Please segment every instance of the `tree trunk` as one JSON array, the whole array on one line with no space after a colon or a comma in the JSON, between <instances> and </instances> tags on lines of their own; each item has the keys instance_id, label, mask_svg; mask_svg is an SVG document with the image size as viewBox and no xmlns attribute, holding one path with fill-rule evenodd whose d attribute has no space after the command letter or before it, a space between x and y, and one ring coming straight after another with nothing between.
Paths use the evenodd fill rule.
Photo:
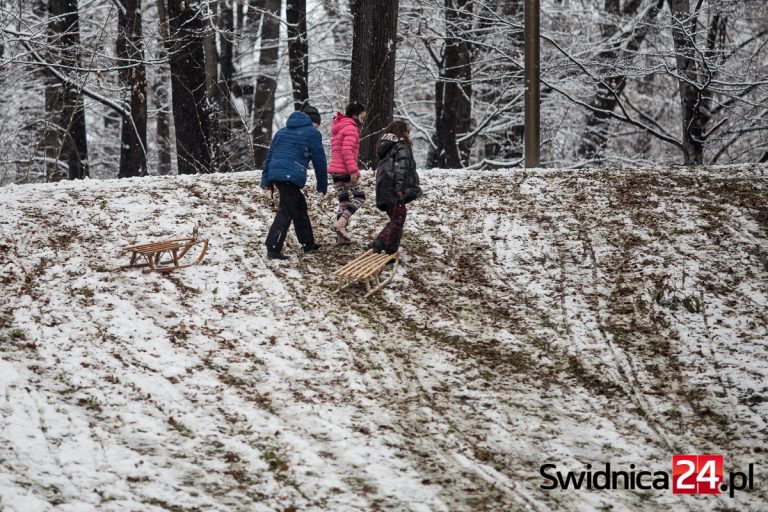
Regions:
<instances>
[{"instance_id":1,"label":"tree trunk","mask_svg":"<svg viewBox=\"0 0 768 512\"><path fill-rule=\"evenodd\" d=\"M49 181L59 181L63 176L58 164L60 160L65 159L67 166L67 175L69 179L80 179L89 176L86 131L83 98L80 90L74 86L63 83L51 76L47 81L46 92L46 112L51 121L44 136L46 147L46 157L50 165L47 170ZM79 59L77 54L80 44L78 4L77 0L48 0L48 43L50 55L49 61L62 67L65 72L79 67Z\"/></svg>"},{"instance_id":2,"label":"tree trunk","mask_svg":"<svg viewBox=\"0 0 768 512\"><path fill-rule=\"evenodd\" d=\"M300 110L309 101L308 74L309 67L308 58L308 42L306 18L306 0L287 0L286 9L286 15L288 27L288 39L289 67L293 90L294 106L296 110Z\"/></svg>"},{"instance_id":3,"label":"tree trunk","mask_svg":"<svg viewBox=\"0 0 768 512\"><path fill-rule=\"evenodd\" d=\"M259 61L259 72L254 99L254 128L252 133L254 160L254 164L257 169L262 169L272 137L272 129L274 117L276 80L278 71L277 67L280 30L280 18L281 0L260 0L260 6L263 11L262 15L261 46Z\"/></svg>"},{"instance_id":4,"label":"tree trunk","mask_svg":"<svg viewBox=\"0 0 768 512\"><path fill-rule=\"evenodd\" d=\"M141 19L141 0L119 0L124 9L118 12L118 32L116 52L121 64L119 75L123 86L128 90L130 98L130 117L122 117L120 166L118 177L144 176L147 172L146 151L147 107L146 99L147 87L143 50Z\"/></svg>"},{"instance_id":5,"label":"tree trunk","mask_svg":"<svg viewBox=\"0 0 768 512\"><path fill-rule=\"evenodd\" d=\"M255 4L257 0L236 0L236 8L237 18L236 25L237 33L242 34L244 30L245 26L245 10L246 4L249 4L249 8L248 15L249 17L253 16L253 6L250 4Z\"/></svg>"},{"instance_id":6,"label":"tree trunk","mask_svg":"<svg viewBox=\"0 0 768 512\"><path fill-rule=\"evenodd\" d=\"M703 161L703 138L704 118L702 108L702 92L697 85L697 63L695 59L695 51L693 39L695 32L688 24L692 22L694 30L696 22L696 16L691 14L689 0L668 0L673 20L672 33L675 51L681 107L682 127L682 139L685 165L700 165Z\"/></svg>"},{"instance_id":7,"label":"tree trunk","mask_svg":"<svg viewBox=\"0 0 768 512\"><path fill-rule=\"evenodd\" d=\"M220 61L222 88L225 94L232 95L232 82L234 74L234 54L232 40L235 33L234 16L232 6L229 1L224 0L221 6L220 13L220 27L223 31L223 35L219 35L219 43L221 50ZM237 34L242 34L242 32L237 32Z\"/></svg>"},{"instance_id":8,"label":"tree trunk","mask_svg":"<svg viewBox=\"0 0 768 512\"><path fill-rule=\"evenodd\" d=\"M154 105L157 111L156 130L156 140L158 155L158 175L169 175L172 171L171 153L170 112L169 98L165 72L167 68L163 65L153 88ZM158 11L158 26L159 34L164 45L160 49L160 59L165 60L167 55L164 49L169 39L166 10L165 9L165 0L156 0Z\"/></svg>"},{"instance_id":9,"label":"tree trunk","mask_svg":"<svg viewBox=\"0 0 768 512\"><path fill-rule=\"evenodd\" d=\"M212 155L211 107L206 96L206 75L203 36L204 27L199 2L188 0L168 0L169 33L169 51L172 82L172 97L174 121L176 132L177 157L179 174L189 174L215 172Z\"/></svg>"},{"instance_id":10,"label":"tree trunk","mask_svg":"<svg viewBox=\"0 0 768 512\"><path fill-rule=\"evenodd\" d=\"M436 120L438 166L448 168L461 168L468 164L470 149L470 140L459 142L458 137L469 132L471 128L472 64L471 46L468 41L472 27L472 2L468 0L445 0L446 29L447 29L442 75L442 96L443 105Z\"/></svg>"},{"instance_id":11,"label":"tree trunk","mask_svg":"<svg viewBox=\"0 0 768 512\"><path fill-rule=\"evenodd\" d=\"M217 102L220 96L219 85L219 59L216 38L216 32L217 4L215 1L208 4L210 18L204 19L203 45L205 56L206 88L206 93L211 102Z\"/></svg>"},{"instance_id":12,"label":"tree trunk","mask_svg":"<svg viewBox=\"0 0 768 512\"><path fill-rule=\"evenodd\" d=\"M398 0L391 0L383 3L372 0L353 0L351 6L354 17L352 64L350 79L350 101L361 101L367 108L367 116L363 127L360 148L360 161L367 166L373 166L377 164L376 145L379 134L393 120L395 66L397 38Z\"/></svg>"}]
</instances>

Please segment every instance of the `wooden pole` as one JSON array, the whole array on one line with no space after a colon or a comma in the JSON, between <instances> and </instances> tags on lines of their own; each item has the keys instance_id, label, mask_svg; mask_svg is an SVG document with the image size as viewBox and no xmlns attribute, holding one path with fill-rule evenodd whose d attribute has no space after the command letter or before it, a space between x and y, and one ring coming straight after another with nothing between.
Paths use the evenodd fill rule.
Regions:
<instances>
[{"instance_id":1,"label":"wooden pole","mask_svg":"<svg viewBox=\"0 0 768 512\"><path fill-rule=\"evenodd\" d=\"M540 163L540 22L540 0L525 0L524 22L525 26L524 32L525 44L525 130L524 134L525 156L525 168L539 167Z\"/></svg>"}]
</instances>

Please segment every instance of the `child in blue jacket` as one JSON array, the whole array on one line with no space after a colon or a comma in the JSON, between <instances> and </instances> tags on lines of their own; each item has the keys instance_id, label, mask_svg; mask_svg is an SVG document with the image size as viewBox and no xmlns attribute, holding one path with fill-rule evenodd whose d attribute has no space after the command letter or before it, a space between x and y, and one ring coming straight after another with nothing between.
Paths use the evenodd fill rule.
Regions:
<instances>
[{"instance_id":1,"label":"child in blue jacket","mask_svg":"<svg viewBox=\"0 0 768 512\"><path fill-rule=\"evenodd\" d=\"M273 184L279 190L279 204L278 211L266 239L267 253L268 258L282 260L290 258L282 253L287 232L292 222L299 242L306 253L319 250L321 246L315 242L306 201L301 189L306 185L309 160L313 162L318 191L324 195L327 191L327 164L321 135L317 128L322 120L316 107L306 106L303 111L291 113L285 128L280 129L273 138L264 166L260 187L267 189Z\"/></svg>"}]
</instances>

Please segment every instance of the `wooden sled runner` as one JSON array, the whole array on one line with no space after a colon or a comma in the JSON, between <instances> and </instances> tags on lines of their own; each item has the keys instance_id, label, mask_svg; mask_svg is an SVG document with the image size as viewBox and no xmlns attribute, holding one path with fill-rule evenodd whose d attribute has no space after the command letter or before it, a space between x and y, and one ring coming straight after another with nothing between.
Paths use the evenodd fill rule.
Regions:
<instances>
[{"instance_id":1,"label":"wooden sled runner","mask_svg":"<svg viewBox=\"0 0 768 512\"><path fill-rule=\"evenodd\" d=\"M208 240L198 240L194 238L183 238L126 247L122 251L131 253L131 259L129 264L121 268L149 267L144 272L154 271L159 272L169 272L181 268L185 268L198 263L203 259L208 247ZM202 245L200 252L196 258L187 254L196 245ZM144 263L139 260L144 257Z\"/></svg>"},{"instance_id":2,"label":"wooden sled runner","mask_svg":"<svg viewBox=\"0 0 768 512\"><path fill-rule=\"evenodd\" d=\"M395 275L399 261L399 253L389 254L377 254L373 250L369 250L363 254L334 272L334 275L339 278L337 289L334 291L338 292L356 283L362 282L365 284L367 292L365 296L366 298L379 291L393 279ZM394 262L388 277L381 281L381 275L386 266L390 261Z\"/></svg>"}]
</instances>

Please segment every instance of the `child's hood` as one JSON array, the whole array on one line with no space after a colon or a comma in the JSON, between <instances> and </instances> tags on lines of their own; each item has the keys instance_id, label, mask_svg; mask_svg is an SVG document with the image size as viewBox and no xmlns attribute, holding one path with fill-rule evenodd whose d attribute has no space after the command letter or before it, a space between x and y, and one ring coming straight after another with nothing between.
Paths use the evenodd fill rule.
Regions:
<instances>
[{"instance_id":1,"label":"child's hood","mask_svg":"<svg viewBox=\"0 0 768 512\"><path fill-rule=\"evenodd\" d=\"M332 135L335 135L348 126L354 126L356 130L358 127L357 122L352 118L346 116L338 111L337 114L333 118L331 132Z\"/></svg>"}]
</instances>

